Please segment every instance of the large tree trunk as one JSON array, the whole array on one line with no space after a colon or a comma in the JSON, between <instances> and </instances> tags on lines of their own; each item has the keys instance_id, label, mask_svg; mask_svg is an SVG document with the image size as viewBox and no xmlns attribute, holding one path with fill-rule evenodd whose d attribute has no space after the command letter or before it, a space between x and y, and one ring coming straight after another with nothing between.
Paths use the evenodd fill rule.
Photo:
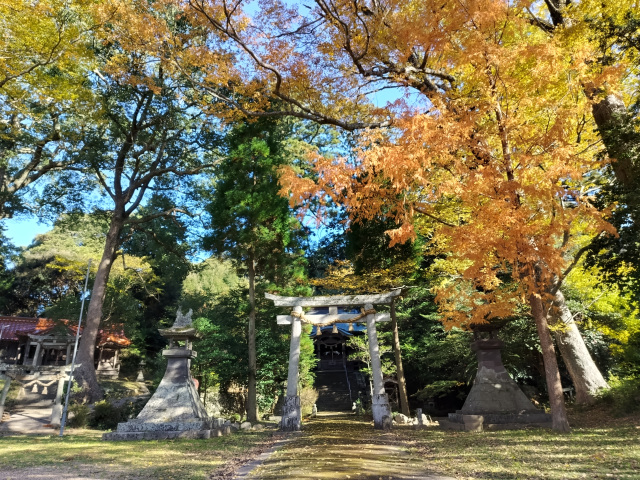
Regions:
<instances>
[{"instance_id":1,"label":"large tree trunk","mask_svg":"<svg viewBox=\"0 0 640 480\"><path fill-rule=\"evenodd\" d=\"M398 383L400 407L402 414L410 417L410 411L407 394L405 377L403 367L401 355L401 348L400 344L396 313L395 310L395 301L392 300L390 309L393 334L393 345L396 368L396 374Z\"/></svg>"},{"instance_id":2,"label":"large tree trunk","mask_svg":"<svg viewBox=\"0 0 640 480\"><path fill-rule=\"evenodd\" d=\"M555 327L554 334L558 348L573 381L576 392L576 402L582 404L592 403L595 399L595 395L600 389L609 387L607 383L592 358L587 348L570 311L567 306L563 293L558 291L555 296L550 315L550 324Z\"/></svg>"},{"instance_id":3,"label":"large tree trunk","mask_svg":"<svg viewBox=\"0 0 640 480\"><path fill-rule=\"evenodd\" d=\"M612 167L617 181L625 187L630 187L633 179L633 164L629 154L633 149L625 132L629 130L630 117L623 100L611 93L598 103L594 103L592 107L593 116L607 151L608 156L612 159ZM588 97L592 98L597 94L596 90L585 89Z\"/></svg>"},{"instance_id":4,"label":"large tree trunk","mask_svg":"<svg viewBox=\"0 0 640 480\"><path fill-rule=\"evenodd\" d=\"M89 303L87 315L78 349L76 360L80 365L74 372L74 376L83 391L82 395L84 400L88 402L94 402L102 398L102 391L98 383L94 363L94 355L97 337L102 316L103 305L109 276L120 240L120 236L124 223L122 216L114 215L111 221L104 248L102 258L98 267Z\"/></svg>"},{"instance_id":5,"label":"large tree trunk","mask_svg":"<svg viewBox=\"0 0 640 480\"><path fill-rule=\"evenodd\" d=\"M552 337L548 325L541 298L535 294L531 294L529 298L531 309L536 325L540 341L543 356L547 388L550 402L552 418L552 428L557 431L564 432L570 431L564 400L560 376Z\"/></svg>"},{"instance_id":6,"label":"large tree trunk","mask_svg":"<svg viewBox=\"0 0 640 480\"><path fill-rule=\"evenodd\" d=\"M257 370L256 333L256 312L255 289L255 261L253 253L250 253L248 261L249 293L249 302L250 306L248 332L248 395L246 407L247 411L247 420L250 422L258 422L257 394L257 386L256 384Z\"/></svg>"}]
</instances>

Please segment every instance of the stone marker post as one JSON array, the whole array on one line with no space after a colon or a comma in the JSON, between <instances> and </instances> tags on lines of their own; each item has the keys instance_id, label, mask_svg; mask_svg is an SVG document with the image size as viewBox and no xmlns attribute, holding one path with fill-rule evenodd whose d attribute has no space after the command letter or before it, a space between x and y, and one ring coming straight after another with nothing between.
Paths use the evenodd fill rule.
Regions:
<instances>
[{"instance_id":1,"label":"stone marker post","mask_svg":"<svg viewBox=\"0 0 640 480\"><path fill-rule=\"evenodd\" d=\"M423 416L422 410L421 408L417 408L416 411L416 416L417 420L416 429L420 429L424 427Z\"/></svg>"},{"instance_id":2,"label":"stone marker post","mask_svg":"<svg viewBox=\"0 0 640 480\"><path fill-rule=\"evenodd\" d=\"M62 367L60 370L54 405L53 404L50 424L55 427L59 429L61 420L63 407L62 400L63 393L66 375L65 374L65 367Z\"/></svg>"},{"instance_id":3,"label":"stone marker post","mask_svg":"<svg viewBox=\"0 0 640 480\"><path fill-rule=\"evenodd\" d=\"M8 394L12 379L9 376L5 376L5 381L1 396L0 397L0 422L2 422L2 417L4 413L4 407L6 399L6 398Z\"/></svg>"},{"instance_id":4,"label":"stone marker post","mask_svg":"<svg viewBox=\"0 0 640 480\"><path fill-rule=\"evenodd\" d=\"M385 392L376 327L375 314L368 314L366 317L367 331L371 362L373 386L372 407L372 411L375 429L385 429L385 424L384 417L390 417L391 412L387 394ZM365 304L365 310L369 311L373 309L373 304Z\"/></svg>"},{"instance_id":5,"label":"stone marker post","mask_svg":"<svg viewBox=\"0 0 640 480\"><path fill-rule=\"evenodd\" d=\"M292 316L292 323L288 372L287 389L286 396L284 401L281 428L284 431L297 431L301 429L301 411L300 398L298 394L298 383L301 335L301 319L297 316ZM296 306L293 311L297 314L302 314L302 307Z\"/></svg>"}]
</instances>

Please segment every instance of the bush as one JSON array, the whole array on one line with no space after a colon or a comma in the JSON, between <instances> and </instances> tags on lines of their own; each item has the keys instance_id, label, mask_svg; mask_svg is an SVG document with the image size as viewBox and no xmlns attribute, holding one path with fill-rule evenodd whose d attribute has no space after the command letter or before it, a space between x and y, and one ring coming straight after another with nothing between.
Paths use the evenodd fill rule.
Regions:
<instances>
[{"instance_id":1,"label":"bush","mask_svg":"<svg viewBox=\"0 0 640 480\"><path fill-rule=\"evenodd\" d=\"M598 401L612 407L611 410L614 415L623 416L640 410L640 378L632 377L621 379L613 377L609 380L610 388L601 392L598 396Z\"/></svg>"},{"instance_id":2,"label":"bush","mask_svg":"<svg viewBox=\"0 0 640 480\"><path fill-rule=\"evenodd\" d=\"M72 403L69 407L69 419L67 423L69 427L76 428L83 428L87 427L91 413L90 409L87 405L78 403Z\"/></svg>"},{"instance_id":3,"label":"bush","mask_svg":"<svg viewBox=\"0 0 640 480\"><path fill-rule=\"evenodd\" d=\"M101 401L96 403L95 403L93 411L89 419L89 425L93 428L104 430L113 430L117 428L117 424L126 420L123 409L115 407L110 403L106 401Z\"/></svg>"},{"instance_id":4,"label":"bush","mask_svg":"<svg viewBox=\"0 0 640 480\"><path fill-rule=\"evenodd\" d=\"M301 387L300 393L299 391L301 406L301 413L303 417L307 416L311 414L313 405L315 404L317 400L319 395L317 390L309 386Z\"/></svg>"}]
</instances>

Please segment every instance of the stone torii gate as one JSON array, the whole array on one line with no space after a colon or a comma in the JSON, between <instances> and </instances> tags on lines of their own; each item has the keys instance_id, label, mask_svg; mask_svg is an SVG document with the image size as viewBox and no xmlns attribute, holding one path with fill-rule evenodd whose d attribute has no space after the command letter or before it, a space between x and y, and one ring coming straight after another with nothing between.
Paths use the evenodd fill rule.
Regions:
<instances>
[{"instance_id":1,"label":"stone torii gate","mask_svg":"<svg viewBox=\"0 0 640 480\"><path fill-rule=\"evenodd\" d=\"M281 428L286 431L296 431L301 429L301 412L298 385L300 346L302 323L308 323L319 327L342 323L366 322L372 372L373 389L372 410L375 429L391 428L391 413L387 394L385 393L376 328L376 322L390 321L389 313L376 313L373 305L390 304L394 298L401 294L401 289L388 292L371 295L350 295L307 297L287 297L266 293L265 298L274 301L274 306L294 307L290 315L277 315L277 324L282 325L291 325L291 337L287 389L282 415ZM329 307L329 314L307 315L303 314L303 307ZM361 314L338 314L338 307L361 307Z\"/></svg>"}]
</instances>

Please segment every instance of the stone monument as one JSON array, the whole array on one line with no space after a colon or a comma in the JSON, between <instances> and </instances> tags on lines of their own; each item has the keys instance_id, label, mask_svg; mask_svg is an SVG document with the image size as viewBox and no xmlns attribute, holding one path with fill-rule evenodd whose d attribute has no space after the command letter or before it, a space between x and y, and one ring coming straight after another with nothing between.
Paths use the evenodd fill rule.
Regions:
<instances>
[{"instance_id":1,"label":"stone monument","mask_svg":"<svg viewBox=\"0 0 640 480\"><path fill-rule=\"evenodd\" d=\"M515 429L530 426L551 427L551 415L538 410L524 394L506 370L501 360L501 350L504 343L495 336L496 327L488 327L487 332L480 328L474 328L474 341L471 346L478 359L478 368L473 386L461 410L449 414L448 421L440 421L441 426L450 429L475 431L505 429Z\"/></svg>"},{"instance_id":2,"label":"stone monument","mask_svg":"<svg viewBox=\"0 0 640 480\"><path fill-rule=\"evenodd\" d=\"M190 360L196 357L196 352L192 350L192 342L198 335L191 322L192 310L185 315L179 310L172 328L159 330L164 337L169 339L169 347L162 352L168 361L164 376L155 393L137 417L124 423L119 423L116 431L102 435L104 440L128 440L190 438L209 438L226 432L223 419L213 420L209 417L200 399L193 379L190 373Z\"/></svg>"}]
</instances>

